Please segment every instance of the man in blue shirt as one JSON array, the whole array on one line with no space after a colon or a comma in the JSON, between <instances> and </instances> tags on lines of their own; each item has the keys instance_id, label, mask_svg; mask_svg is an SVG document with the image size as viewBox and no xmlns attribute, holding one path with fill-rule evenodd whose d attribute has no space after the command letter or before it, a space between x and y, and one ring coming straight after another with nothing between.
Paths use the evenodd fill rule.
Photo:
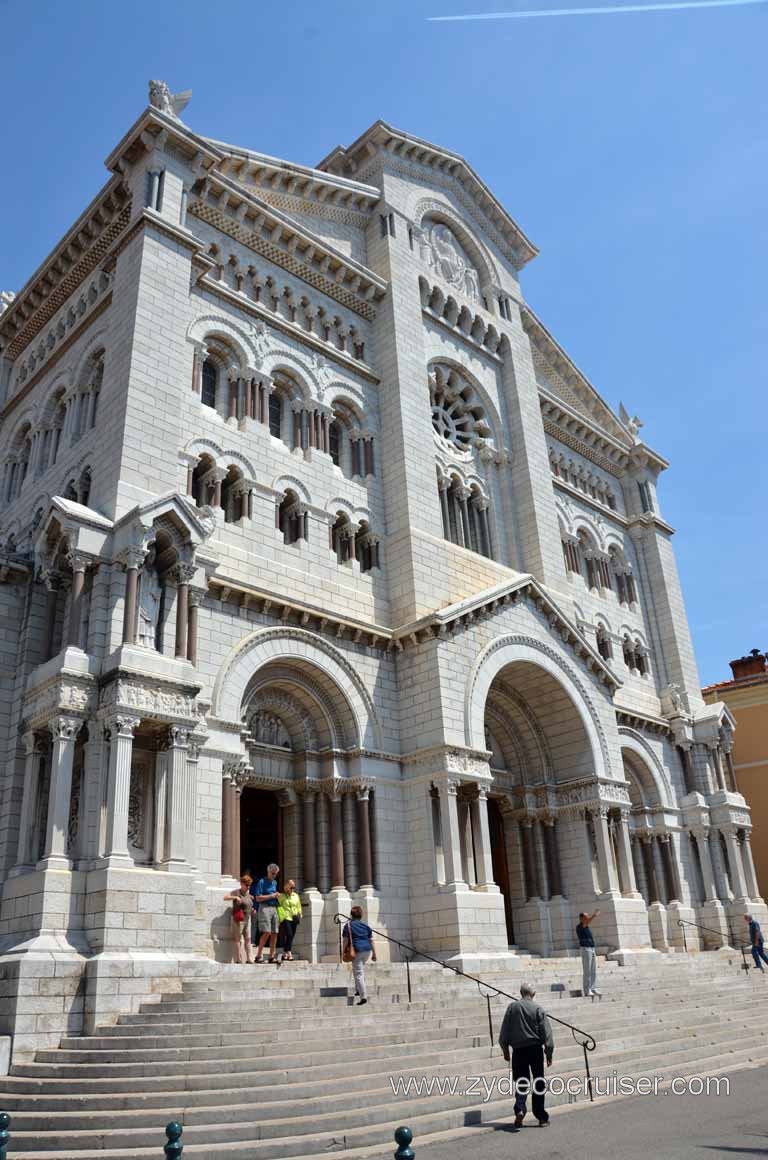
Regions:
<instances>
[{"instance_id":1,"label":"man in blue shirt","mask_svg":"<svg viewBox=\"0 0 768 1160\"><path fill-rule=\"evenodd\" d=\"M579 913L579 922L576 928L576 933L581 953L583 973L583 996L588 997L601 997L601 992L596 989L596 956L594 938L589 924L601 913L597 909L592 915L588 915L584 912Z\"/></svg>"},{"instance_id":2,"label":"man in blue shirt","mask_svg":"<svg viewBox=\"0 0 768 1160\"><path fill-rule=\"evenodd\" d=\"M749 934L752 953L756 969L764 971L763 962L768 963L768 958L765 953L764 948L764 940L759 923L750 915L745 915L745 920L749 926Z\"/></svg>"},{"instance_id":3,"label":"man in blue shirt","mask_svg":"<svg viewBox=\"0 0 768 1160\"><path fill-rule=\"evenodd\" d=\"M252 889L252 893L256 912L256 920L259 939L254 961L257 965L263 962L262 954L268 940L270 945L269 963L276 963L276 947L279 924L277 911L278 901L278 889L277 876L280 868L274 862L267 867L266 877L261 877Z\"/></svg>"}]
</instances>

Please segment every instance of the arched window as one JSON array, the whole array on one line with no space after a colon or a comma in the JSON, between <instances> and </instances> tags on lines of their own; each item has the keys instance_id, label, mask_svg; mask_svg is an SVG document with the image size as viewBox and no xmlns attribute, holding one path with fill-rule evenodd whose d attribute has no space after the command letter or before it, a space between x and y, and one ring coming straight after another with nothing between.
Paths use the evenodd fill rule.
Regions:
<instances>
[{"instance_id":1,"label":"arched window","mask_svg":"<svg viewBox=\"0 0 768 1160\"><path fill-rule=\"evenodd\" d=\"M211 489L207 477L215 465L213 459L207 455L202 455L193 471L191 495L197 506L202 507L209 504L211 497L210 493Z\"/></svg>"},{"instance_id":2,"label":"arched window","mask_svg":"<svg viewBox=\"0 0 768 1160\"><path fill-rule=\"evenodd\" d=\"M283 401L280 393L274 390L269 395L268 411L269 427L270 434L276 438L280 439L282 431L282 421Z\"/></svg>"},{"instance_id":3,"label":"arched window","mask_svg":"<svg viewBox=\"0 0 768 1160\"><path fill-rule=\"evenodd\" d=\"M613 655L613 649L610 637L603 625L598 625L596 635L596 639L597 649L601 657L606 661L611 659Z\"/></svg>"},{"instance_id":4,"label":"arched window","mask_svg":"<svg viewBox=\"0 0 768 1160\"><path fill-rule=\"evenodd\" d=\"M379 547L379 540L370 530L366 521L362 521L355 537L355 555L360 567L361 572L367 572L380 566Z\"/></svg>"},{"instance_id":5,"label":"arched window","mask_svg":"<svg viewBox=\"0 0 768 1160\"><path fill-rule=\"evenodd\" d=\"M212 408L216 408L216 395L218 379L218 370L216 365L211 359L206 359L203 364L202 371L201 398L201 402L205 405Z\"/></svg>"},{"instance_id":6,"label":"arched window","mask_svg":"<svg viewBox=\"0 0 768 1160\"><path fill-rule=\"evenodd\" d=\"M308 540L308 515L303 509L298 497L295 492L288 490L278 509L278 526L283 535L285 544L292 544L302 539Z\"/></svg>"},{"instance_id":7,"label":"arched window","mask_svg":"<svg viewBox=\"0 0 768 1160\"><path fill-rule=\"evenodd\" d=\"M561 540L566 568L569 573L577 574L581 574L581 560L580 543L564 536Z\"/></svg>"},{"instance_id":8,"label":"arched window","mask_svg":"<svg viewBox=\"0 0 768 1160\"><path fill-rule=\"evenodd\" d=\"M73 478L67 484L64 494L64 499L77 502L78 498L76 482Z\"/></svg>"},{"instance_id":9,"label":"arched window","mask_svg":"<svg viewBox=\"0 0 768 1160\"><path fill-rule=\"evenodd\" d=\"M82 472L79 480L78 491L78 501L84 506L88 506L90 496L92 479L90 467L85 467Z\"/></svg>"},{"instance_id":10,"label":"arched window","mask_svg":"<svg viewBox=\"0 0 768 1160\"><path fill-rule=\"evenodd\" d=\"M232 464L228 469L227 474L222 482L221 497L221 506L224 512L225 522L229 523L238 522L246 513L244 509L245 501L245 491L242 472Z\"/></svg>"},{"instance_id":11,"label":"arched window","mask_svg":"<svg viewBox=\"0 0 768 1160\"><path fill-rule=\"evenodd\" d=\"M338 512L336 520L331 529L331 543L339 564L345 564L353 558L355 547L355 534L348 516L343 512Z\"/></svg>"}]
</instances>

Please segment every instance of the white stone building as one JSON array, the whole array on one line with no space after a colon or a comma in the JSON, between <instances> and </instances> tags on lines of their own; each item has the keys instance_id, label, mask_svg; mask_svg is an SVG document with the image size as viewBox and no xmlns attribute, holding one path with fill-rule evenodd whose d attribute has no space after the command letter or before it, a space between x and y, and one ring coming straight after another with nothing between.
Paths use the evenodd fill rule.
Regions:
<instances>
[{"instance_id":1,"label":"white stone building","mask_svg":"<svg viewBox=\"0 0 768 1160\"><path fill-rule=\"evenodd\" d=\"M517 946L545 954L573 948L576 912L600 906L599 944L618 953L683 946L680 918L705 924L716 944L747 908L761 911L749 843L750 815L732 780L730 713L703 703L675 561L656 486L665 461L638 438L639 421L614 414L523 300L519 273L537 250L463 158L379 122L311 169L199 136L177 117L184 103L155 83L151 103L107 158L108 182L0 316L0 529L2 810L0 816L2 1031L14 1032L17 1055L132 1007L163 978L211 970L230 955L224 893L236 873L275 860L300 883L306 912L296 947L314 960L336 952L335 914L359 901L374 924L433 953L481 965Z\"/></svg>"}]
</instances>

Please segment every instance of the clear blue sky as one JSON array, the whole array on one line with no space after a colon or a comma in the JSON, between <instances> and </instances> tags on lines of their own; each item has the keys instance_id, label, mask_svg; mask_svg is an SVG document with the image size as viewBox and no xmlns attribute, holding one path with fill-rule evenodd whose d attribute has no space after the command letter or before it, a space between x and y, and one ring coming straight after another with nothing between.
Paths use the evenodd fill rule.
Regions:
<instances>
[{"instance_id":1,"label":"clear blue sky","mask_svg":"<svg viewBox=\"0 0 768 1160\"><path fill-rule=\"evenodd\" d=\"M524 295L613 407L621 400L645 420L644 438L672 462L660 489L663 514L679 529L675 542L703 682L729 676L727 661L753 647L768 647L766 533L766 413L768 222L768 100L765 81L768 7L460 24L428 24L426 15L535 6L527 0L393 0L389 3L232 2L37 3L0 0L0 73L3 87L0 288L18 289L104 181L103 159L146 104L147 78L165 78L173 88L195 90L184 120L202 133L310 164L379 118L464 154L542 251L523 273Z\"/></svg>"}]
</instances>

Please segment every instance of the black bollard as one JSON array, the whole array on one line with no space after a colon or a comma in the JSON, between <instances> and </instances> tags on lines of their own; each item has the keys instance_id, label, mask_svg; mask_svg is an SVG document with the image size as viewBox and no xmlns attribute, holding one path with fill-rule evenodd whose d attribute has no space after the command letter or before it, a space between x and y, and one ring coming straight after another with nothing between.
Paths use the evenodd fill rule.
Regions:
<instances>
[{"instance_id":1,"label":"black bollard","mask_svg":"<svg viewBox=\"0 0 768 1160\"><path fill-rule=\"evenodd\" d=\"M408 1127L402 1126L395 1130L394 1137L398 1145L398 1149L394 1155L394 1160L414 1160L415 1153L410 1146L412 1139L412 1131Z\"/></svg>"},{"instance_id":2,"label":"black bollard","mask_svg":"<svg viewBox=\"0 0 768 1160\"><path fill-rule=\"evenodd\" d=\"M167 1160L180 1160L183 1150L183 1144L181 1140L183 1129L181 1124L177 1121L173 1121L167 1125L165 1130L168 1142L164 1146L164 1152Z\"/></svg>"},{"instance_id":3,"label":"black bollard","mask_svg":"<svg viewBox=\"0 0 768 1160\"><path fill-rule=\"evenodd\" d=\"M0 1113L0 1160L6 1160L7 1152L10 1142L10 1134L9 1129L11 1121L10 1116L6 1113Z\"/></svg>"}]
</instances>

